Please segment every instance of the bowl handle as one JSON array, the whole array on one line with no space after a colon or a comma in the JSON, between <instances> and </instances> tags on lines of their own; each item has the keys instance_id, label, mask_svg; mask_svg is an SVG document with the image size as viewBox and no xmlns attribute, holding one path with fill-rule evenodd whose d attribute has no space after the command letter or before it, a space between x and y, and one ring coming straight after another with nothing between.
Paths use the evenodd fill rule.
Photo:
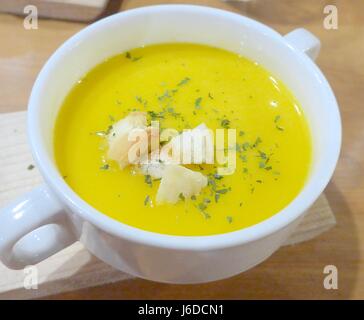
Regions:
<instances>
[{"instance_id":1,"label":"bowl handle","mask_svg":"<svg viewBox=\"0 0 364 320\"><path fill-rule=\"evenodd\" d=\"M320 40L310 32L303 28L299 28L292 31L284 36L287 42L294 48L306 54L314 61L318 57L321 46Z\"/></svg>"},{"instance_id":2,"label":"bowl handle","mask_svg":"<svg viewBox=\"0 0 364 320\"><path fill-rule=\"evenodd\" d=\"M77 239L72 230L65 210L45 185L41 185L30 192L22 196L6 207L0 210L0 260L8 267L12 269L21 269L29 265L35 264L45 259L75 242Z\"/></svg>"}]
</instances>

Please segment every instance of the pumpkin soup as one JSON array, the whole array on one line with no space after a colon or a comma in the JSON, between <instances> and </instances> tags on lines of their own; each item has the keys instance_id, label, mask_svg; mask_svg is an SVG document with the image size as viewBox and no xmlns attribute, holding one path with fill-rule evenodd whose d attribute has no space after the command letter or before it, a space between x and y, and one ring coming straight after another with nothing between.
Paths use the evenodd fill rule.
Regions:
<instances>
[{"instance_id":1,"label":"pumpkin soup","mask_svg":"<svg viewBox=\"0 0 364 320\"><path fill-rule=\"evenodd\" d=\"M272 216L288 205L299 193L308 177L311 161L311 140L308 125L299 104L283 83L258 64L234 53L211 47L193 44L163 44L138 48L110 58L94 68L77 83L66 98L59 112L54 133L55 156L59 170L70 187L83 199L101 212L123 223L145 230L166 234L190 236L218 234L238 230L258 223ZM221 174L220 168L228 166L205 161L189 164L169 164L160 159L150 164L132 164L127 161L132 144L126 134L135 127L150 132L151 122L158 122L159 127L158 136L172 127L179 134L170 139L160 139L160 147L182 140L186 129L191 129L188 134L194 139L194 133L202 128L207 128L212 132L223 128L228 142L228 130L234 130L234 150L236 158L232 174ZM150 145L145 153L153 154ZM228 152L231 147L226 145L224 151Z\"/></svg>"}]
</instances>

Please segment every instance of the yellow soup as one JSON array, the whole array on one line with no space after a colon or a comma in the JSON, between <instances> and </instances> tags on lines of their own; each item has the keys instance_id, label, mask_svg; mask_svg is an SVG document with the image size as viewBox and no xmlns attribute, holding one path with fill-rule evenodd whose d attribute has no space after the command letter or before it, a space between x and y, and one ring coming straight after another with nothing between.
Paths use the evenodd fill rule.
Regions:
<instances>
[{"instance_id":1,"label":"yellow soup","mask_svg":"<svg viewBox=\"0 0 364 320\"><path fill-rule=\"evenodd\" d=\"M57 165L66 182L78 195L95 208L112 218L138 228L159 233L177 235L208 235L229 232L256 224L272 216L288 205L302 189L309 173L311 158L311 142L309 129L301 107L283 83L258 64L228 51L206 46L190 44L164 44L139 48L111 58L98 65L76 84L63 103L56 122L54 142ZM104 135L114 123L134 110L147 111L148 120L159 120L161 128L193 128L204 122L210 129L225 128L236 128L236 171L231 175L216 175L217 165L206 164L188 166L208 177L209 182L199 195L170 204L157 205L155 200L160 181L136 173L131 165L121 171L117 164L106 159L106 144Z\"/></svg>"}]
</instances>

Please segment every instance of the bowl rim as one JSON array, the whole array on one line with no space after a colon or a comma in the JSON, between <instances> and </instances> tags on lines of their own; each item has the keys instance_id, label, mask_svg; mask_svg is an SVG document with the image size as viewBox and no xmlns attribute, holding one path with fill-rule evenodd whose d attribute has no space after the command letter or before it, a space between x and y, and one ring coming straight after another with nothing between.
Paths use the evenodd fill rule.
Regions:
<instances>
[{"instance_id":1,"label":"bowl rim","mask_svg":"<svg viewBox=\"0 0 364 320\"><path fill-rule=\"evenodd\" d=\"M267 237L286 227L298 219L313 203L320 195L328 183L335 169L339 156L341 144L341 120L338 106L332 90L326 79L314 62L305 54L292 47L279 33L259 22L239 14L219 9L204 6L176 4L174 5L153 5L124 11L110 16L91 24L74 35L62 44L51 56L41 70L34 84L28 104L28 134L33 156L38 167L46 183L51 189L57 198L70 209L72 213L76 213L91 224L111 235L137 243L162 248L180 250L200 251L213 250L236 246ZM320 172L311 176L305 186L295 198L284 208L269 218L249 227L226 233L200 236L185 236L162 234L145 230L130 226L107 216L94 208L78 196L67 184L55 168L42 141L40 126L39 108L43 87L47 85L47 77L54 64L74 45L97 28L101 28L106 25L124 17L130 17L161 10L179 10L196 11L209 15L223 15L231 19L239 19L247 25L261 30L280 41L282 45L299 57L316 77L326 94L327 103L331 104L332 115L334 120L333 127L333 138L334 143L331 149L330 156L331 162L325 166L325 172Z\"/></svg>"}]
</instances>

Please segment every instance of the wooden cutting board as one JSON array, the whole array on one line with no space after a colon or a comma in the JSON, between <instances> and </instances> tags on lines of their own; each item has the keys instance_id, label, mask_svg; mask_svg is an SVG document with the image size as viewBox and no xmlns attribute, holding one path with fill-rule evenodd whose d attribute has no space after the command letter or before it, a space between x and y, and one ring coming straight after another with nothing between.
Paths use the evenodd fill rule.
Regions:
<instances>
[{"instance_id":1,"label":"wooden cutting board","mask_svg":"<svg viewBox=\"0 0 364 320\"><path fill-rule=\"evenodd\" d=\"M121 0L31 0L33 1L25 0L0 0L0 12L5 12L24 16L24 8L29 5L34 5L37 9L39 17L57 19L79 21L92 21L99 17L105 10L109 2L115 7L115 3L119 5L118 10L120 7Z\"/></svg>"},{"instance_id":2,"label":"wooden cutting board","mask_svg":"<svg viewBox=\"0 0 364 320\"><path fill-rule=\"evenodd\" d=\"M0 299L22 299L42 297L53 294L129 279L132 276L116 270L94 257L78 242L51 257L37 265L39 281L38 289L24 289L24 280L26 275L23 270L18 271L10 270L0 263ZM29 191L35 186L43 182L37 168L30 166L34 164L28 145L26 130L26 112L17 112L0 114L0 208L8 202L23 193ZM291 245L314 238L335 225L336 221L334 216L324 195L322 195L311 208L295 232L284 245Z\"/></svg>"}]
</instances>

